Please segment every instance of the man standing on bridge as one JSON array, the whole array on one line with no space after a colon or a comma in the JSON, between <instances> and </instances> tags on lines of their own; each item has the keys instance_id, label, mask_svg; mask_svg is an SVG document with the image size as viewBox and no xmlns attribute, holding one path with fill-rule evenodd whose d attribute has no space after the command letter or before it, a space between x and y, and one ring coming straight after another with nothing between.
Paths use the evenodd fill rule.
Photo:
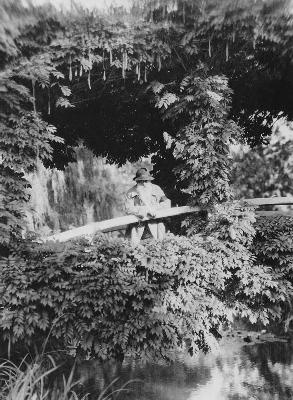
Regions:
<instances>
[{"instance_id":1,"label":"man standing on bridge","mask_svg":"<svg viewBox=\"0 0 293 400\"><path fill-rule=\"evenodd\" d=\"M132 243L136 244L143 238L150 235L156 239L163 239L165 235L166 231L164 223L159 221L149 221L143 222L143 219L147 217L152 218L156 218L156 213L158 209L167 208L171 207L171 202L165 195L161 188L150 182L154 179L146 168L139 168L135 177L136 185L127 192L125 205L126 213L134 215L141 219L142 221L128 226L125 236L131 239Z\"/></svg>"}]
</instances>

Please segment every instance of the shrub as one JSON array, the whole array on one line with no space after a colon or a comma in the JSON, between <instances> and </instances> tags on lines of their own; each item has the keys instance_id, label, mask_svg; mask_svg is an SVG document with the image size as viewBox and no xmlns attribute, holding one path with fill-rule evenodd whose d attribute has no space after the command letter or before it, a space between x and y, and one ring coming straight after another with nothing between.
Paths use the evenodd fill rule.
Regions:
<instances>
[{"instance_id":1,"label":"shrub","mask_svg":"<svg viewBox=\"0 0 293 400\"><path fill-rule=\"evenodd\" d=\"M170 358L170 349L187 349L191 355L200 349L209 350L215 343L215 337L222 325L229 322L234 314L247 317L253 322L260 320L266 324L271 315L275 316L266 298L270 300L292 287L271 275L270 267L255 264L255 257L247 248L253 238L252 211L240 209L237 204L231 207L219 206L207 227L205 236L195 235L188 237L170 236L162 241L149 240L134 248L128 241L98 235L90 242L83 240L63 244L49 243L45 244L29 243L23 245L1 263L2 285L1 289L2 311L0 326L2 338L14 345L21 343L29 347L43 341L50 330L51 343L68 349L72 345L88 355L102 359L114 358L122 361L125 354Z\"/></svg>"},{"instance_id":2,"label":"shrub","mask_svg":"<svg viewBox=\"0 0 293 400\"><path fill-rule=\"evenodd\" d=\"M290 323L293 319L292 314L292 308L291 304L293 293L292 294L293 274L293 218L279 215L258 218L256 226L256 235L253 244L253 250L259 263L263 264L270 274L273 281L283 282L282 291L270 299L272 312L282 320L284 329L288 330Z\"/></svg>"}]
</instances>

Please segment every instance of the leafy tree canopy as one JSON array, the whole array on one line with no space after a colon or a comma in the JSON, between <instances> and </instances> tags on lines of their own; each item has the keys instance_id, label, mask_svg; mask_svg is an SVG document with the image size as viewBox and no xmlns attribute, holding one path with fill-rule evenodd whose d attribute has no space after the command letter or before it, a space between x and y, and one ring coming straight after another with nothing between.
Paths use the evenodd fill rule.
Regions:
<instances>
[{"instance_id":1,"label":"leafy tree canopy","mask_svg":"<svg viewBox=\"0 0 293 400\"><path fill-rule=\"evenodd\" d=\"M273 119L281 115L292 118L292 38L292 13L290 14L290 3L284 0L232 1L176 1L162 0L140 2L134 1L130 11L112 7L107 15L86 11L75 5L70 13L60 15L52 7L38 8L21 8L17 3L3 2L2 22L10 26L9 30L4 29L1 35L3 67L13 60L11 75L16 79L22 79L22 83L31 85L30 81L36 84L34 90L35 105L49 121L57 126L59 134L72 143L81 136L98 154L107 154L110 159L120 162L157 151L161 143L163 130L176 133L177 125L163 123L157 113L150 104L151 94L145 92L148 82L156 80L165 84L177 84L202 62L206 65L209 74L225 74L229 79L229 85L235 91L232 99L231 116L244 130L244 140L253 145L261 143L270 135Z\"/></svg>"},{"instance_id":2,"label":"leafy tree canopy","mask_svg":"<svg viewBox=\"0 0 293 400\"><path fill-rule=\"evenodd\" d=\"M287 135L280 135L278 127L272 136L271 141L268 145L260 145L252 149L248 149L237 151L234 155L234 167L232 171L231 181L238 196L246 198L257 197L286 196L293 194L292 177L293 179L293 160L292 158L293 144L292 138Z\"/></svg>"},{"instance_id":3,"label":"leafy tree canopy","mask_svg":"<svg viewBox=\"0 0 293 400\"><path fill-rule=\"evenodd\" d=\"M3 134L1 141L3 180L0 194L8 200L9 180L15 183L14 200L18 211L23 200L23 182L19 168L14 168L18 153L22 153L23 171L28 166L33 167L40 153L38 141L26 140L26 134L43 136L46 148L44 159L50 158L49 143L52 139L52 125L56 127L58 135L65 139L67 149L58 141L54 144L55 152L52 162L60 166L68 159L68 145L73 145L80 138L98 154L105 155L111 160L120 163L137 160L142 155L156 153L158 173L165 179L164 168L169 176L168 187L175 187L175 179L170 173L170 165L176 166L183 187L188 195L199 196L199 203L204 204L229 198L229 180L228 145L234 140L257 144L263 142L270 133L273 120L281 116L292 119L292 15L286 0L252 1L182 1L134 2L130 11L112 7L107 14L86 11L76 5L67 13L59 13L51 6L39 7L23 6L17 2L2 0L0 42L1 60L0 87L1 127ZM163 134L166 131L174 142L168 151ZM27 118L34 119L33 129L22 129ZM6 224L8 217L3 210L1 221ZM212 180L216 175L218 183L213 186ZM205 168L198 162L206 160ZM206 181L212 170L211 180ZM18 217L16 209L12 216Z\"/></svg>"}]
</instances>

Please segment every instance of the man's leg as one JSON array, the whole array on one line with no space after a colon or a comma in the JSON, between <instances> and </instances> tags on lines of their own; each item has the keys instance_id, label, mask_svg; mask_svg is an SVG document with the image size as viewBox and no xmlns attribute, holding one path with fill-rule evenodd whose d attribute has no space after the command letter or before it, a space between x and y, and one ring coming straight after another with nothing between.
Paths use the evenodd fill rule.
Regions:
<instances>
[{"instance_id":1,"label":"man's leg","mask_svg":"<svg viewBox=\"0 0 293 400\"><path fill-rule=\"evenodd\" d=\"M158 239L163 240L166 235L166 228L163 222L159 222L161 223L158 223L157 232L158 230Z\"/></svg>"},{"instance_id":2,"label":"man's leg","mask_svg":"<svg viewBox=\"0 0 293 400\"><path fill-rule=\"evenodd\" d=\"M158 224L154 222L152 223L148 223L148 227L151 234L154 239L158 239Z\"/></svg>"},{"instance_id":3,"label":"man's leg","mask_svg":"<svg viewBox=\"0 0 293 400\"><path fill-rule=\"evenodd\" d=\"M143 226L133 226L131 230L131 240L132 244L136 244L140 243L140 241L143 235L145 227Z\"/></svg>"}]
</instances>

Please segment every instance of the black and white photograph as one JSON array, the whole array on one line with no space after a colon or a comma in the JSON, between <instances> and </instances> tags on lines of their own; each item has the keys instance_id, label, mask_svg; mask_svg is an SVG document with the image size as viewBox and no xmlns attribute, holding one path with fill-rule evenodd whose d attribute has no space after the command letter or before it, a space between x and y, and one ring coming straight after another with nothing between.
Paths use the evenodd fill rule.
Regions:
<instances>
[{"instance_id":1,"label":"black and white photograph","mask_svg":"<svg viewBox=\"0 0 293 400\"><path fill-rule=\"evenodd\" d=\"M293 400L293 0L0 0L0 400Z\"/></svg>"}]
</instances>

